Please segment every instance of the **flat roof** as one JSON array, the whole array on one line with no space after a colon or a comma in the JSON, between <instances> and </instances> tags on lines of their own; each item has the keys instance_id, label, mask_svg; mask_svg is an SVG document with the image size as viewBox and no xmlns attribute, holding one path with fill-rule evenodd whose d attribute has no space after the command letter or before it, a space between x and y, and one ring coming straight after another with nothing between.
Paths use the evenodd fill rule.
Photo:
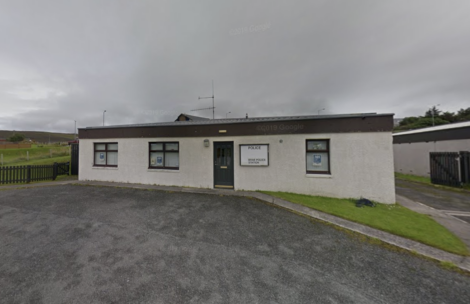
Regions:
<instances>
[{"instance_id":1,"label":"flat roof","mask_svg":"<svg viewBox=\"0 0 470 304\"><path fill-rule=\"evenodd\" d=\"M287 116L265 117L237 118L207 119L209 120L182 121L160 122L156 123L134 124L121 125L99 126L93 126L79 129L98 129L121 128L157 127L160 126L187 126L198 125L239 124L246 123L269 122L295 121L304 120L320 120L331 119L354 118L374 117L389 116L393 116L393 113L384 113L380 114L376 113L354 113L352 114L322 115L309 115Z\"/></svg>"},{"instance_id":2,"label":"flat roof","mask_svg":"<svg viewBox=\"0 0 470 304\"><path fill-rule=\"evenodd\" d=\"M465 140L470 139L470 122L461 122L459 123L455 123L425 128L403 132L393 134L393 140L394 144L425 142L447 141L452 140Z\"/></svg>"},{"instance_id":3,"label":"flat roof","mask_svg":"<svg viewBox=\"0 0 470 304\"><path fill-rule=\"evenodd\" d=\"M458 129L459 128L470 127L470 121L465 122L453 123L448 124L430 127L401 132L394 133L393 136L397 136L422 133L428 132L432 132L444 130Z\"/></svg>"}]
</instances>

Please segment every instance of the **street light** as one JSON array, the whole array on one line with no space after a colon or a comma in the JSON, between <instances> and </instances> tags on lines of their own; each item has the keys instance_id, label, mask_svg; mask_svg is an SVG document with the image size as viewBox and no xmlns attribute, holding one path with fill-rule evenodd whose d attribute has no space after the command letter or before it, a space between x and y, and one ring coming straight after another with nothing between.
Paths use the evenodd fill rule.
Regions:
<instances>
[{"instance_id":1,"label":"street light","mask_svg":"<svg viewBox=\"0 0 470 304\"><path fill-rule=\"evenodd\" d=\"M77 132L76 123L77 123L75 119L74 121L75 123L74 134L74 138L75 136L74 141L77 137L76 130Z\"/></svg>"},{"instance_id":2,"label":"street light","mask_svg":"<svg viewBox=\"0 0 470 304\"><path fill-rule=\"evenodd\" d=\"M320 115L320 111L324 111L325 109L324 107L323 109L319 109L318 111L318 115Z\"/></svg>"},{"instance_id":3,"label":"street light","mask_svg":"<svg viewBox=\"0 0 470 304\"><path fill-rule=\"evenodd\" d=\"M104 110L103 115L103 127L105 123L105 114L106 110Z\"/></svg>"},{"instance_id":4,"label":"street light","mask_svg":"<svg viewBox=\"0 0 470 304\"><path fill-rule=\"evenodd\" d=\"M228 117L228 113L229 114L232 112L227 112L226 115L226 119Z\"/></svg>"}]
</instances>

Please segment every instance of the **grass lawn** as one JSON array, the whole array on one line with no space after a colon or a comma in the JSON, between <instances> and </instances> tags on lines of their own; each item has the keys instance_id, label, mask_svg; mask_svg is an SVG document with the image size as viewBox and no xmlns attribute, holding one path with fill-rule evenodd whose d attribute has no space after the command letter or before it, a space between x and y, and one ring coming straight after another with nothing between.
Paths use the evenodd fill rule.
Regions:
<instances>
[{"instance_id":1,"label":"grass lawn","mask_svg":"<svg viewBox=\"0 0 470 304\"><path fill-rule=\"evenodd\" d=\"M30 163L31 161L51 159L68 156L70 155L70 146L43 146L41 147L34 147L27 149L0 149L0 155L3 155L3 165L7 166L12 165L18 165L47 164L51 162L41 163ZM29 162L27 159L27 152L29 152Z\"/></svg>"},{"instance_id":2,"label":"grass lawn","mask_svg":"<svg viewBox=\"0 0 470 304\"><path fill-rule=\"evenodd\" d=\"M23 161L11 163L7 166L14 166L33 165L51 165L55 163L55 162L60 163L70 162L71 160L71 156L69 155L67 156L61 156L49 158L38 159L27 161Z\"/></svg>"},{"instance_id":3,"label":"grass lawn","mask_svg":"<svg viewBox=\"0 0 470 304\"><path fill-rule=\"evenodd\" d=\"M424 177L415 175L405 174L395 172L395 177L398 179L406 180L411 181L423 183L430 185L434 185L431 182L430 177Z\"/></svg>"},{"instance_id":4,"label":"grass lawn","mask_svg":"<svg viewBox=\"0 0 470 304\"><path fill-rule=\"evenodd\" d=\"M351 199L341 199L297 194L282 192L275 192L261 191L264 193L295 203L359 223L410 239L453 253L461 255L470 255L466 245L458 238L444 227L433 220L429 216L417 213L397 204L391 205L383 204L379 204L375 207L365 207L359 208L355 206L355 200Z\"/></svg>"}]
</instances>

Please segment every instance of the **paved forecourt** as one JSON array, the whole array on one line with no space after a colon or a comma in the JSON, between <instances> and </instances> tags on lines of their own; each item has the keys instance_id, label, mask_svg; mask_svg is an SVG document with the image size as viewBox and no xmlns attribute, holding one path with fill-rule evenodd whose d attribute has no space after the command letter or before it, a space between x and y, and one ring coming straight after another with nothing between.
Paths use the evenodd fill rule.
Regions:
<instances>
[{"instance_id":1,"label":"paved forecourt","mask_svg":"<svg viewBox=\"0 0 470 304\"><path fill-rule=\"evenodd\" d=\"M0 191L0 285L0 300L7 302L38 302L49 303L72 302L122 302L171 303L179 302L220 303L294 303L330 302L351 303L467 303L470 298L470 277L441 268L434 262L368 242L366 238L355 236L325 224L246 197L142 190L129 188L61 185Z\"/></svg>"}]
</instances>

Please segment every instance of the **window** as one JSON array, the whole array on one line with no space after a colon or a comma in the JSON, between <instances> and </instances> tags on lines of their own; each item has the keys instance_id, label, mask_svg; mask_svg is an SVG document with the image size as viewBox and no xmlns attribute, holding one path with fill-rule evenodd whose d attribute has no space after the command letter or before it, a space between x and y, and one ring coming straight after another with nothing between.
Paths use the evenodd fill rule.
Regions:
<instances>
[{"instance_id":1,"label":"window","mask_svg":"<svg viewBox=\"0 0 470 304\"><path fill-rule=\"evenodd\" d=\"M322 174L330 174L330 166L329 155L330 149L329 144L330 144L329 140L306 140L306 164L307 162L306 169L307 173Z\"/></svg>"},{"instance_id":2,"label":"window","mask_svg":"<svg viewBox=\"0 0 470 304\"><path fill-rule=\"evenodd\" d=\"M149 168L160 169L179 169L179 142L154 142L149 144Z\"/></svg>"},{"instance_id":3,"label":"window","mask_svg":"<svg viewBox=\"0 0 470 304\"><path fill-rule=\"evenodd\" d=\"M118 143L94 143L94 166L117 167L118 163Z\"/></svg>"}]
</instances>

